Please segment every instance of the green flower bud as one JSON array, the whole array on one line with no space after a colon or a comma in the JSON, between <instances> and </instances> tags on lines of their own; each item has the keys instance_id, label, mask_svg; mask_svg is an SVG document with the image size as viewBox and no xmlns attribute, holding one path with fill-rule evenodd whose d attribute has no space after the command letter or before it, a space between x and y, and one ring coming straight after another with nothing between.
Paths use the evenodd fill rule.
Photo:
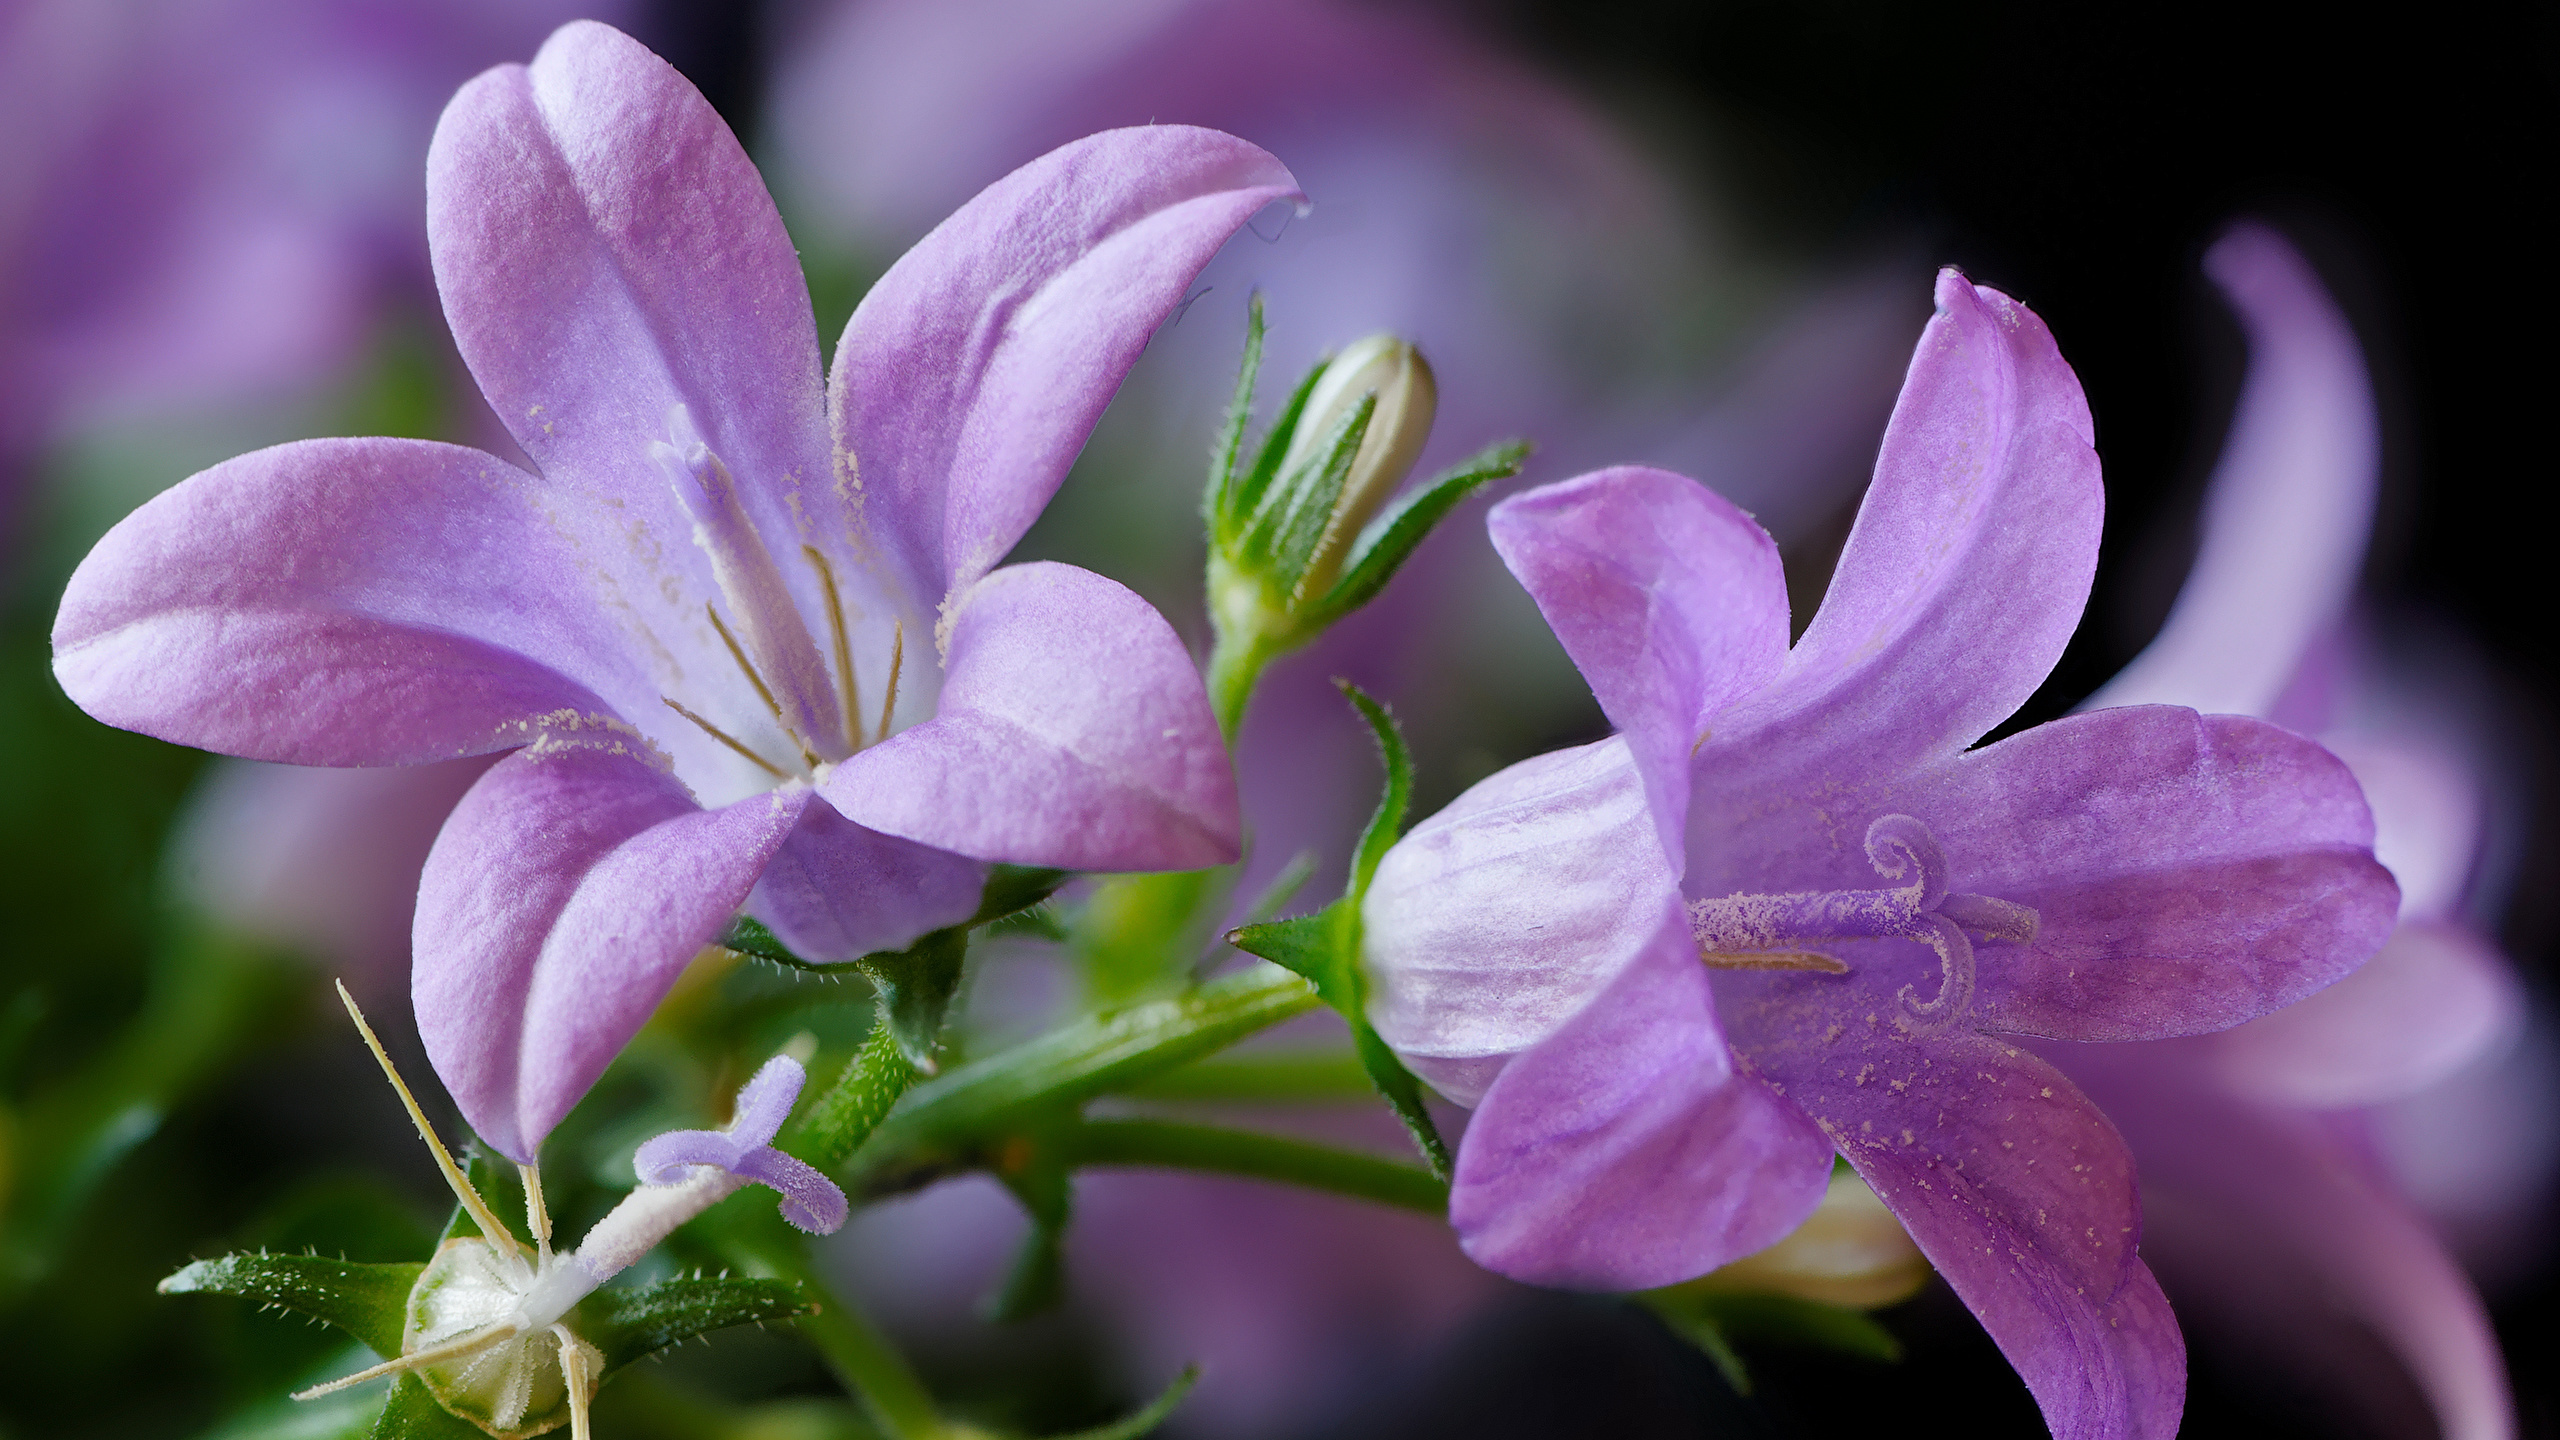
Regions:
<instances>
[{"instance_id":1,"label":"green flower bud","mask_svg":"<svg viewBox=\"0 0 2560 1440\"><path fill-rule=\"evenodd\" d=\"M1368 424L1327 522L1294 592L1301 597L1323 595L1337 576L1353 539L1409 475L1428 439L1436 412L1436 380L1428 363L1412 344L1383 332L1353 343L1327 365L1310 394L1279 470L1292 475L1319 456L1342 423L1367 397L1376 397Z\"/></svg>"}]
</instances>

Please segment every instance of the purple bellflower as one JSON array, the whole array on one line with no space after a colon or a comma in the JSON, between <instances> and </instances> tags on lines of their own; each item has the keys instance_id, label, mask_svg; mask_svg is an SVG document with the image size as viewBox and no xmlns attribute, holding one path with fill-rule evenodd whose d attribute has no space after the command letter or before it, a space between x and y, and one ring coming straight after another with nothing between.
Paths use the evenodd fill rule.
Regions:
<instances>
[{"instance_id":1,"label":"purple bellflower","mask_svg":"<svg viewBox=\"0 0 2560 1440\"><path fill-rule=\"evenodd\" d=\"M2458 1440L2504 1440L2515 1428L2499 1347L2477 1294L2391 1176L2372 1129L2375 1108L2425 1092L2514 1036L2523 1006L2511 965L2460 917L2481 823L2469 767L2425 708L2381 695L2345 621L2373 510L2380 449L2374 398L2356 337L2306 261L2275 231L2243 224L2209 250L2205 267L2244 321L2251 367L2207 504L2203 545L2161 636L2089 703L2186 703L2264 714L2321 739L2355 771L2375 811L2376 853L2400 882L2399 925L2370 964L2302 1002L2220 1034L2118 1047L2055 1046L2045 1052L2102 1102L2133 1146L2170 1285L2339 1381L2355 1368L2332 1348L2338 1317L2368 1326L2394 1349L2424 1393L2440 1433Z\"/></svg>"},{"instance_id":2,"label":"purple bellflower","mask_svg":"<svg viewBox=\"0 0 2560 1440\"><path fill-rule=\"evenodd\" d=\"M1105 870L1191 868L1232 859L1238 842L1233 780L1196 672L1171 627L1123 586L1062 564L995 567L1053 492L1121 375L1200 266L1255 211L1298 192L1270 155L1219 132L1162 126L1101 134L1033 162L967 204L887 273L851 319L825 379L797 257L754 167L702 96L662 61L608 26L580 22L557 31L532 63L482 74L447 109L429 153L429 242L458 349L535 469L460 447L387 439L309 441L257 452L193 477L120 524L76 572L55 625L56 671L70 695L106 722L246 758L315 765L405 765L512 749L463 796L425 862L414 934L416 1010L429 1055L481 1136L524 1161L644 1020L681 968L742 907L817 960L900 946L971 914L987 861Z\"/></svg>"},{"instance_id":3,"label":"purple bellflower","mask_svg":"<svg viewBox=\"0 0 2560 1440\"><path fill-rule=\"evenodd\" d=\"M2057 1436L2168 1436L2182 1408L2185 1351L2143 1260L2133 1162L2109 1121L2058 1071L2008 1038L2143 1039L2224 1029L2318 990L2366 959L2388 934L2396 892L2371 853L2371 816L2344 766L2317 746L2257 720L2147 705L2074 717L1968 750L2043 680L2080 616L2094 568L2102 507L2090 416L2077 381L2034 314L1947 271L1884 442L1876 474L1822 607L1792 651L1775 546L1745 514L1683 476L1635 467L1604 471L1518 496L1493 512L1493 537L1619 728L1612 740L1527 761L1478 785L1392 850L1364 906L1374 1023L1428 1080L1477 1108L1457 1156L1451 1220L1481 1264L1535 1283L1628 1290L1687 1279L1778 1241L1817 1205L1836 1149L1874 1189L2018 1368Z\"/></svg>"}]
</instances>

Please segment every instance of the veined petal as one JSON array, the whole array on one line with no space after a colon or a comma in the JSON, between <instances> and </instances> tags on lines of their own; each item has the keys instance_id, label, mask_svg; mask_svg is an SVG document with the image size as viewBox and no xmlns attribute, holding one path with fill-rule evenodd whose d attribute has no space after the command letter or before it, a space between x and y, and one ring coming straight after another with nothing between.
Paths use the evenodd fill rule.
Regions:
<instances>
[{"instance_id":1,"label":"veined petal","mask_svg":"<svg viewBox=\"0 0 2560 1440\"><path fill-rule=\"evenodd\" d=\"M462 88L440 121L428 160L429 228L437 281L457 343L492 406L545 476L567 476L641 508L632 519L667 511L666 483L649 461L647 443L666 439L669 407L686 404L704 440L749 492L770 503L758 522L786 519L780 491L790 485L823 486L822 388L813 315L797 255L758 173L722 119L674 68L610 26L578 21L555 31L530 66L497 66ZM681 528L663 537L671 548L690 546Z\"/></svg>"},{"instance_id":2,"label":"veined petal","mask_svg":"<svg viewBox=\"0 0 2560 1440\"><path fill-rule=\"evenodd\" d=\"M1949 859L1951 888L2034 907L2041 921L2034 941L1983 948L1974 1011L1983 1028L2075 1040L2146 1039L2223 1029L2299 1000L2360 966L2389 938L2397 908L2397 887L2371 854L2371 818L2346 767L2315 744L2265 722L2156 705L2068 716L1916 775L1895 803L1929 824Z\"/></svg>"},{"instance_id":3,"label":"veined petal","mask_svg":"<svg viewBox=\"0 0 2560 1440\"><path fill-rule=\"evenodd\" d=\"M1913 1028L1890 1017L1859 1023L1806 989L1761 988L1739 1008L1730 1003L1735 987L1718 985L1740 1052L1785 1098L1811 1115L1895 1214L2027 1382L2058 1440L2171 1436L2184 1400L2184 1348L2158 1287L2135 1254L2142 1222L2133 1161L2115 1127L2058 1070L2035 1056L1985 1035Z\"/></svg>"},{"instance_id":4,"label":"veined petal","mask_svg":"<svg viewBox=\"0 0 2560 1440\"><path fill-rule=\"evenodd\" d=\"M2275 1104L2323 1110L2373 1105L2415 1094L2485 1054L2521 1028L2524 1006L2519 984L2504 958L2464 927L2444 922L2402 922L2376 956L2354 972L2295 1004L2198 1042L2208 1049L2197 1060L2239 1093Z\"/></svg>"},{"instance_id":5,"label":"veined petal","mask_svg":"<svg viewBox=\"0 0 2560 1440\"><path fill-rule=\"evenodd\" d=\"M525 1163L642 1024L684 967L735 913L814 795L798 783L709 812L698 808L675 780L627 754L548 738L500 762L462 799L430 854L420 883L413 990L421 1036L437 1071L481 1139Z\"/></svg>"},{"instance_id":6,"label":"veined petal","mask_svg":"<svg viewBox=\"0 0 2560 1440\"><path fill-rule=\"evenodd\" d=\"M957 601L949 618L947 666L936 716L838 764L822 785L828 800L848 818L871 829L976 859L1090 870L1177 870L1227 863L1241 848L1235 779L1198 673L1175 631L1143 599L1115 582L1071 566L1045 562L1005 568L982 579Z\"/></svg>"},{"instance_id":7,"label":"veined petal","mask_svg":"<svg viewBox=\"0 0 2560 1440\"><path fill-rule=\"evenodd\" d=\"M1128 368L1200 269L1236 229L1268 203L1301 198L1295 181L1272 155L1224 133L1182 126L1147 126L1102 133L1055 150L990 186L909 251L864 297L838 347L827 395L836 451L835 489L887 560L901 568L925 611L976 582L1009 551L1057 488Z\"/></svg>"},{"instance_id":8,"label":"veined petal","mask_svg":"<svg viewBox=\"0 0 2560 1440\"><path fill-rule=\"evenodd\" d=\"M1491 1270L1532 1283L1609 1290L1648 1288L1687 1279L1773 1244L1807 1218L1826 1192L1831 1148L1813 1123L1732 1062L1682 909L1675 903L1655 909L1656 931L1643 953L1555 1034L1511 1061L1486 1093L1461 1142L1453 1178L1450 1217L1468 1254Z\"/></svg>"},{"instance_id":9,"label":"veined petal","mask_svg":"<svg viewBox=\"0 0 2560 1440\"><path fill-rule=\"evenodd\" d=\"M1487 522L1496 549L1533 598L1627 744L1644 779L1667 854L1680 865L1692 757L1715 711L1775 678L1787 652L1788 602L1774 542L1746 514L1694 481L1668 471L1620 466L1521 494L1495 507Z\"/></svg>"},{"instance_id":10,"label":"veined petal","mask_svg":"<svg viewBox=\"0 0 2560 1440\"><path fill-rule=\"evenodd\" d=\"M1654 940L1661 901L1677 893L1676 878L1657 840L1653 814L1623 737L1525 760L1479 783L1403 837L1384 857L1363 905L1363 960L1370 982L1367 1014L1383 1039L1440 1092L1462 1104L1476 1104L1507 1060L1545 1040L1578 1012Z\"/></svg>"},{"instance_id":11,"label":"veined petal","mask_svg":"<svg viewBox=\"0 0 2560 1440\"><path fill-rule=\"evenodd\" d=\"M1875 476L1821 608L1790 655L1781 680L1731 715L1698 754L1697 774L1707 777L1755 752L1754 772L1782 764L1788 793L1809 793L1837 773L1889 772L1969 744L2019 707L2051 669L2080 618L2096 563L2102 501L2091 419L2079 384L2042 322L2017 302L1948 270L1938 277L1938 313L1924 332L1880 452Z\"/></svg>"},{"instance_id":12,"label":"veined petal","mask_svg":"<svg viewBox=\"0 0 2560 1440\"><path fill-rule=\"evenodd\" d=\"M807 806L792 834L769 863L744 907L797 955L817 963L843 963L877 951L904 949L927 933L968 919L978 907L987 867L980 862L867 829L825 804Z\"/></svg>"},{"instance_id":13,"label":"veined petal","mask_svg":"<svg viewBox=\"0 0 2560 1440\"><path fill-rule=\"evenodd\" d=\"M565 548L540 524L532 475L480 451L422 441L377 438L294 442L226 461L155 498L111 530L74 573L53 628L56 674L72 699L102 721L182 744L255 759L319 765L405 765L521 745L541 728L613 730L637 744L621 709L653 694Z\"/></svg>"},{"instance_id":14,"label":"veined petal","mask_svg":"<svg viewBox=\"0 0 2560 1440\"><path fill-rule=\"evenodd\" d=\"M2206 253L2205 266L2241 319L2252 350L2245 384L2210 488L2197 557L2171 614L2153 643L2087 703L2091 707L2167 702L2208 711L2268 716L2320 632L2343 614L2363 559L2379 469L2379 438L2372 385L2355 335L2307 261L2278 233L2262 224L2237 225Z\"/></svg>"}]
</instances>

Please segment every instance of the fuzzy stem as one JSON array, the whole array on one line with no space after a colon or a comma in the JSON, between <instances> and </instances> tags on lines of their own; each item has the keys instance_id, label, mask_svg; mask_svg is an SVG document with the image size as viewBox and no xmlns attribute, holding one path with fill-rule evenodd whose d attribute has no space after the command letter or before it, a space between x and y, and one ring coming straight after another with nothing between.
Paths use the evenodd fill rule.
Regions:
<instances>
[{"instance_id":1,"label":"fuzzy stem","mask_svg":"<svg viewBox=\"0 0 2560 1440\"><path fill-rule=\"evenodd\" d=\"M781 1148L823 1171L841 1166L873 1131L895 1103L919 1077L919 1072L900 1050L884 1015L874 1026L836 1083L812 1105Z\"/></svg>"}]
</instances>

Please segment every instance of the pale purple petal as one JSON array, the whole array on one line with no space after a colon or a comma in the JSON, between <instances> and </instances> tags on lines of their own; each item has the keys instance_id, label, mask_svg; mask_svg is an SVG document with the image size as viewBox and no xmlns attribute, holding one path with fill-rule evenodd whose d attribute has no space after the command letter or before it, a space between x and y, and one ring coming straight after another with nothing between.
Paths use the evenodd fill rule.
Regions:
<instances>
[{"instance_id":1,"label":"pale purple petal","mask_svg":"<svg viewBox=\"0 0 2560 1440\"><path fill-rule=\"evenodd\" d=\"M795 954L816 963L843 963L874 952L904 949L929 932L969 919L979 904L987 867L983 863L863 828L825 803L806 807L793 833L773 858L744 907Z\"/></svg>"},{"instance_id":2,"label":"pale purple petal","mask_svg":"<svg viewBox=\"0 0 2560 1440\"><path fill-rule=\"evenodd\" d=\"M1886 435L1871 486L1824 601L1775 684L1731 714L1696 756L1702 778L1747 748L1784 767L1797 793L1816 787L1832 772L1885 772L1972 742L2016 709L2046 677L2079 619L2096 561L2102 502L2089 410L2078 383L2042 322L2024 307L1949 270L1937 280L1937 314L1924 332Z\"/></svg>"},{"instance_id":3,"label":"pale purple petal","mask_svg":"<svg viewBox=\"0 0 2560 1440\"><path fill-rule=\"evenodd\" d=\"M2308 262L2272 228L2244 223L2208 250L2204 265L2240 316L2251 350L2248 374L2210 489L2196 561L2161 633L2139 657L2088 702L2090 707L2167 702L2215 712L2269 715L2319 633L2343 614L2363 561L2380 460L2374 393L2356 337Z\"/></svg>"},{"instance_id":4,"label":"pale purple petal","mask_svg":"<svg viewBox=\"0 0 2560 1440\"><path fill-rule=\"evenodd\" d=\"M771 1144L807 1082L804 1066L786 1054L773 1056L741 1087L735 1099L729 1133L744 1147L752 1148Z\"/></svg>"},{"instance_id":5,"label":"pale purple petal","mask_svg":"<svg viewBox=\"0 0 2560 1440\"><path fill-rule=\"evenodd\" d=\"M967 588L1005 556L1054 492L1128 368L1199 270L1238 227L1269 203L1300 198L1296 183L1275 158L1234 136L1187 127L1149 126L1103 133L1053 151L986 189L905 255L865 296L838 346L828 393L842 486L876 546L905 571L911 594L928 608Z\"/></svg>"},{"instance_id":6,"label":"pale purple petal","mask_svg":"<svg viewBox=\"0 0 2560 1440\"><path fill-rule=\"evenodd\" d=\"M780 1209L786 1221L808 1234L829 1234L842 1226L850 1210L843 1191L822 1173L806 1163L769 1146L761 1146L743 1155L731 1172L770 1187L781 1194Z\"/></svg>"},{"instance_id":7,"label":"pale purple petal","mask_svg":"<svg viewBox=\"0 0 2560 1440\"><path fill-rule=\"evenodd\" d=\"M597 1079L696 954L721 931L813 795L797 784L706 812L672 778L623 752L546 740L499 763L462 799L429 857L420 883L413 992L422 1038L441 1077L480 1137L513 1159L530 1163L542 1139Z\"/></svg>"},{"instance_id":8,"label":"pale purple petal","mask_svg":"<svg viewBox=\"0 0 2560 1440\"><path fill-rule=\"evenodd\" d=\"M725 123L684 77L635 41L601 24L577 22L557 30L530 65L493 68L463 88L440 121L428 161L429 230L438 285L456 342L489 402L562 499L615 510L620 524L653 537L623 542L693 576L695 606L712 591L688 521L647 451L652 440L669 440L669 410L680 403L738 481L741 500L766 536L797 535L789 495L826 495L829 485L816 331L800 263L760 177ZM846 555L851 542L840 527L802 535ZM815 599L809 576L796 564L789 572Z\"/></svg>"},{"instance_id":9,"label":"pale purple petal","mask_svg":"<svg viewBox=\"0 0 2560 1440\"><path fill-rule=\"evenodd\" d=\"M1179 870L1227 863L1239 853L1240 831L1234 777L1198 672L1170 625L1131 590L1087 571L1045 561L991 573L959 600L948 620L948 662L936 716L838 764L822 785L828 800L853 822L975 859L1089 870Z\"/></svg>"},{"instance_id":10,"label":"pale purple petal","mask_svg":"<svg viewBox=\"0 0 2560 1440\"><path fill-rule=\"evenodd\" d=\"M681 1182L691 1167L707 1166L734 1171L748 1148L726 1132L711 1130L682 1130L663 1133L641 1144L634 1152L633 1165L636 1177L644 1184L669 1185Z\"/></svg>"},{"instance_id":11,"label":"pale purple petal","mask_svg":"<svg viewBox=\"0 0 2560 1440\"><path fill-rule=\"evenodd\" d=\"M1689 795L1688 766L1716 711L1773 680L1787 655L1788 599L1774 544L1749 516L1688 478L1656 469L1620 466L1521 494L1494 508L1487 522L1495 548L1533 598L1627 744L1643 776L1666 851L1678 865Z\"/></svg>"},{"instance_id":12,"label":"pale purple petal","mask_svg":"<svg viewBox=\"0 0 2560 1440\"><path fill-rule=\"evenodd\" d=\"M2171 1436L2184 1398L2183 1346L2158 1288L2135 1255L2141 1224L2133 1161L2112 1125L2062 1074L2040 1059L1988 1036L1925 1029L1811 1000L1762 989L1737 1010L1737 987L1718 984L1718 996L1753 1064L1794 1104L1806 1110L1896 1215L2026 1381L2059 1440Z\"/></svg>"},{"instance_id":13,"label":"pale purple petal","mask_svg":"<svg viewBox=\"0 0 2560 1440\"><path fill-rule=\"evenodd\" d=\"M1485 1095L1460 1144L1451 1193L1451 1221L1469 1255L1489 1269L1530 1283L1610 1290L1648 1288L1687 1279L1775 1243L1813 1211L1828 1184L1830 1148L1814 1125L1752 1074L1735 1069L1683 913L1674 905L1656 909L1656 933L1642 955L1553 1036L1511 1061Z\"/></svg>"},{"instance_id":14,"label":"pale purple petal","mask_svg":"<svg viewBox=\"0 0 2560 1440\"><path fill-rule=\"evenodd\" d=\"M2320 747L2267 723L2157 705L2069 716L1915 775L1894 806L1925 820L1946 852L1952 888L2036 908L2041 926L2032 944L1987 946L1981 952L1976 1022L1990 1029L2078 1040L2144 1039L2221 1029L2286 1005L2338 979L2377 951L2391 932L2398 896L2387 872L2371 859L2371 822L2350 774Z\"/></svg>"},{"instance_id":15,"label":"pale purple petal","mask_svg":"<svg viewBox=\"0 0 2560 1440\"><path fill-rule=\"evenodd\" d=\"M620 705L651 694L567 551L540 527L532 476L482 452L418 440L310 440L247 454L193 477L142 507L108 534L74 573L55 623L56 674L72 699L102 721L183 744L256 759L326 765L414 764L523 744L540 728L617 728Z\"/></svg>"},{"instance_id":16,"label":"pale purple petal","mask_svg":"<svg viewBox=\"0 0 2560 1440\"><path fill-rule=\"evenodd\" d=\"M2342 1368L2363 1363L2363 1336L2343 1334L2339 1319L2369 1327L2394 1349L2431 1401L2444 1435L2465 1440L2506 1440L2515 1430L2499 1346L2475 1291L2424 1221L2382 1182L2363 1154L2360 1117L2313 1115L2250 1102L2214 1087L2216 1037L2120 1047L2051 1046L2047 1053L2089 1087L2137 1150L2149 1219L2144 1245L2187 1306L2202 1307L2229 1328L2258 1336L2327 1388L2352 1378Z\"/></svg>"},{"instance_id":17,"label":"pale purple petal","mask_svg":"<svg viewBox=\"0 0 2560 1440\"><path fill-rule=\"evenodd\" d=\"M2295 1004L2205 1040L2203 1063L2236 1092L2275 1104L2322 1110L2371 1105L2415 1094L2508 1042L2522 1025L2523 997L2508 962L2470 931L2445 922L2403 922L2376 956L2352 974Z\"/></svg>"},{"instance_id":18,"label":"pale purple petal","mask_svg":"<svg viewBox=\"0 0 2560 1440\"><path fill-rule=\"evenodd\" d=\"M1523 761L1479 783L1407 834L1383 859L1363 905L1363 959L1370 981L1368 1014L1381 1036L1441 1093L1466 1105L1477 1102L1507 1059L1540 1043L1575 1015L1654 939L1660 904L1677 891L1641 783L1623 740L1613 739Z\"/></svg>"},{"instance_id":19,"label":"pale purple petal","mask_svg":"<svg viewBox=\"0 0 2560 1440\"><path fill-rule=\"evenodd\" d=\"M2479 764L2422 718L2403 723L2326 733L2317 737L2352 770L2374 814L2376 859L2392 872L2401 889L2401 915L2413 919L2449 917L2458 911L2470 889L2484 828Z\"/></svg>"}]
</instances>

